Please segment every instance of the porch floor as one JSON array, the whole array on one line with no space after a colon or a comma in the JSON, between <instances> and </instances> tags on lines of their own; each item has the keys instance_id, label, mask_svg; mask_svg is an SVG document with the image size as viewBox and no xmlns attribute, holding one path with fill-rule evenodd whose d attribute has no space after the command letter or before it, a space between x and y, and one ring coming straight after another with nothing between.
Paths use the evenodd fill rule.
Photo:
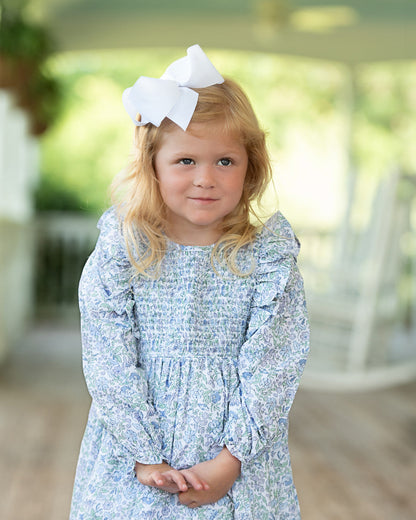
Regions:
<instances>
[{"instance_id":1,"label":"porch floor","mask_svg":"<svg viewBox=\"0 0 416 520\"><path fill-rule=\"evenodd\" d=\"M416 382L403 386L375 392L339 393L313 392L302 389L298 392L291 415L291 448L294 476L300 500L303 520L414 520L416 516ZM67 520L78 451L89 407L89 399L83 379L80 361L80 341L77 326L42 323L33 327L0 371L0 486L2 497L0 501L0 519L5 520Z\"/></svg>"}]
</instances>

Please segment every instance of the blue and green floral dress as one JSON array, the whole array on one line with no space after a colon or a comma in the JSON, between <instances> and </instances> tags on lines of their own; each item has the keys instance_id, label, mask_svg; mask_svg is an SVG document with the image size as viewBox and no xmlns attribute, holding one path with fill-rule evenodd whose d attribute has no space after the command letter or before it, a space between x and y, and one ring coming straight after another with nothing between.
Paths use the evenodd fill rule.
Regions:
<instances>
[{"instance_id":1,"label":"blue and green floral dress","mask_svg":"<svg viewBox=\"0 0 416 520\"><path fill-rule=\"evenodd\" d=\"M254 260L253 273L244 277L233 274L224 266L211 267L212 246L184 246L169 242L158 279L134 276L126 252L116 212L111 208L101 219L99 240L84 269L80 285L84 372L92 403L79 457L70 520L181 520L189 519L232 520L295 520L300 518L297 496L293 481L288 446L288 416L308 354L309 334L302 279L296 265L299 244L289 224L279 211L269 220L254 242L239 254L239 268L249 270ZM241 474L227 495L216 503L192 509L179 503L178 496L139 483L134 474L135 461L152 464L165 461L179 470L215 457L224 445L242 462Z\"/></svg>"}]
</instances>

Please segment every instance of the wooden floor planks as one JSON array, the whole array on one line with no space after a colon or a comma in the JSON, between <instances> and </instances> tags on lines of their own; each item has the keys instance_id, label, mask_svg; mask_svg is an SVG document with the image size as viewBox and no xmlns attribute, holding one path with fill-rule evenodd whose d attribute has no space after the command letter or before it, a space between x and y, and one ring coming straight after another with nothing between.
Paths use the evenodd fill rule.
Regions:
<instances>
[{"instance_id":1,"label":"wooden floor planks","mask_svg":"<svg viewBox=\"0 0 416 520\"><path fill-rule=\"evenodd\" d=\"M376 392L342 394L299 390L291 415L290 438L293 468L304 520L416 520L416 387L416 383ZM67 520L78 450L89 407L89 399L81 373L79 332L74 327L37 325L0 370L0 520Z\"/></svg>"},{"instance_id":2,"label":"wooden floor planks","mask_svg":"<svg viewBox=\"0 0 416 520\"><path fill-rule=\"evenodd\" d=\"M323 519L386 520L414 520L416 516L416 434L415 430L416 408L416 383L401 387L370 393L335 394L313 393L302 390L298 393L292 412L291 425L292 457L296 482L305 520Z\"/></svg>"}]
</instances>

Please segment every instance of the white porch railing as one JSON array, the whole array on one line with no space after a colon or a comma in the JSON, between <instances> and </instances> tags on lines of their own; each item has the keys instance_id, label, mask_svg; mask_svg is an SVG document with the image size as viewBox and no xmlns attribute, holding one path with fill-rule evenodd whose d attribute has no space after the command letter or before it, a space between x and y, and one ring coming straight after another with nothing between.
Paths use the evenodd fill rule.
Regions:
<instances>
[{"instance_id":1,"label":"white porch railing","mask_svg":"<svg viewBox=\"0 0 416 520\"><path fill-rule=\"evenodd\" d=\"M74 213L46 212L37 216L36 225L35 282L36 316L65 318L78 315L78 284L84 263L93 249L98 236L97 217Z\"/></svg>"}]
</instances>

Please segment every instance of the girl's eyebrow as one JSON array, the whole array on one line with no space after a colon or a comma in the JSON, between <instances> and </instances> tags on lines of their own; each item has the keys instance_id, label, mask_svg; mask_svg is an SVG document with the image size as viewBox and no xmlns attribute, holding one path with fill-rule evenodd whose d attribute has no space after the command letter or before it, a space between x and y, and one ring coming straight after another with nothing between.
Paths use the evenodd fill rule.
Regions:
<instances>
[{"instance_id":1,"label":"girl's eyebrow","mask_svg":"<svg viewBox=\"0 0 416 520\"><path fill-rule=\"evenodd\" d=\"M172 153L172 157L175 158L191 157L195 155L195 153L192 153L188 151L176 151Z\"/></svg>"},{"instance_id":2,"label":"girl's eyebrow","mask_svg":"<svg viewBox=\"0 0 416 520\"><path fill-rule=\"evenodd\" d=\"M219 148L215 153L216 156L224 156L234 154L239 155L237 154L243 153L239 149L232 147L228 147L226 148ZM178 148L171 153L176 156L179 155L196 155L202 152L198 151L194 151L187 148Z\"/></svg>"}]
</instances>

